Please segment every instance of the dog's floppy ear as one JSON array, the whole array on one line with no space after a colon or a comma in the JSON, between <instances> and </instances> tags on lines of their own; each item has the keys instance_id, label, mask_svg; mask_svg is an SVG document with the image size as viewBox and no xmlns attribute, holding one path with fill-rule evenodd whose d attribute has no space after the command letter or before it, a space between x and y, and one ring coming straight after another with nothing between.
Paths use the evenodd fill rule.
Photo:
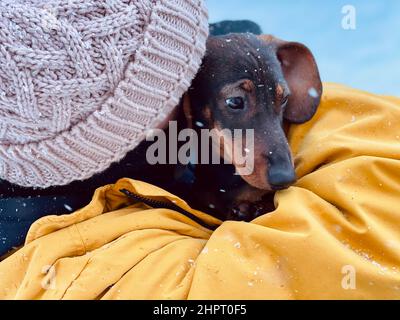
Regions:
<instances>
[{"instance_id":1,"label":"dog's floppy ear","mask_svg":"<svg viewBox=\"0 0 400 320\"><path fill-rule=\"evenodd\" d=\"M284 115L285 120L294 123L302 123L311 119L315 113L320 102L322 91L322 85L317 65L311 52L307 47L300 43L294 42L286 42L269 35L260 35L260 39L272 45L281 64L282 71L290 89L291 93Z\"/></svg>"}]
</instances>

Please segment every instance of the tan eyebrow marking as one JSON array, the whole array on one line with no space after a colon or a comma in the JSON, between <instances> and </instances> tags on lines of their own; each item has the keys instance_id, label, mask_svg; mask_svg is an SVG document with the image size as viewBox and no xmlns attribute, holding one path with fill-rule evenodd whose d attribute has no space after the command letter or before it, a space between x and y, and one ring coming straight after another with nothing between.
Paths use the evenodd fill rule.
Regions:
<instances>
[{"instance_id":1,"label":"tan eyebrow marking","mask_svg":"<svg viewBox=\"0 0 400 320\"><path fill-rule=\"evenodd\" d=\"M276 94L274 106L274 108L276 112L280 112L280 108L281 102L283 98L284 91L283 87L279 84L278 83L275 90Z\"/></svg>"},{"instance_id":2,"label":"tan eyebrow marking","mask_svg":"<svg viewBox=\"0 0 400 320\"><path fill-rule=\"evenodd\" d=\"M280 84L279 83L276 87L276 101L279 102L282 100L283 96L284 90Z\"/></svg>"},{"instance_id":3,"label":"tan eyebrow marking","mask_svg":"<svg viewBox=\"0 0 400 320\"><path fill-rule=\"evenodd\" d=\"M246 80L240 85L241 87L241 88L248 92L250 92L254 89L254 85L252 81L250 80Z\"/></svg>"}]
</instances>

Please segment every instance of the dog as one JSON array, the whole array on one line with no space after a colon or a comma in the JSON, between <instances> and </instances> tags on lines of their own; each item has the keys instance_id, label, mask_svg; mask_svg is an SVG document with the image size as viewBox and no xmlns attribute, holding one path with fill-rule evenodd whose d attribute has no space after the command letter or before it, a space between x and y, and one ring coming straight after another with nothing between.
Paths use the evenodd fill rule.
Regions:
<instances>
[{"instance_id":1,"label":"dog","mask_svg":"<svg viewBox=\"0 0 400 320\"><path fill-rule=\"evenodd\" d=\"M186 198L193 207L210 213L223 220L240 220L249 221L258 216L274 209L272 201L274 192L284 189L296 182L296 176L293 160L285 132L290 123L301 124L311 119L317 110L322 94L322 85L318 68L312 53L305 45L295 42L287 42L268 35L247 34L231 34L220 36L210 36L207 42L207 50L200 69L183 101L183 111L189 127L197 128L193 123L202 123L202 129L254 129L254 171L248 175L241 175L243 168L233 161L233 165L196 165L194 169L194 180L192 188ZM237 146L233 140L233 147L242 151L243 145ZM224 148L231 148L225 144Z\"/></svg>"}]
</instances>

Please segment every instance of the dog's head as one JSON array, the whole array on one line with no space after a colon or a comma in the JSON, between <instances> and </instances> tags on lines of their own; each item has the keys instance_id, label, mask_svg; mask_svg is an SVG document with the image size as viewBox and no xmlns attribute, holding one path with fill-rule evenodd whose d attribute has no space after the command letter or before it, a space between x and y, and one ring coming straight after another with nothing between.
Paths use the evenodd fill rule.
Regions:
<instances>
[{"instance_id":1,"label":"dog's head","mask_svg":"<svg viewBox=\"0 0 400 320\"><path fill-rule=\"evenodd\" d=\"M319 104L322 91L322 86L317 66L313 56L309 49L300 43L282 41L271 36L257 36L249 34L232 34L224 36L208 38L207 51L201 68L192 85L189 95L190 104L184 104L185 113L192 122L201 122L206 128L219 130L226 129L254 129L254 167L253 174L241 176L247 183L259 189L274 191L285 188L296 180L291 154L283 127L284 122L295 123L303 123L312 118ZM244 168L235 164L235 152L243 152L241 144L233 153L233 163L240 175ZM235 149L235 140L232 147Z\"/></svg>"}]
</instances>

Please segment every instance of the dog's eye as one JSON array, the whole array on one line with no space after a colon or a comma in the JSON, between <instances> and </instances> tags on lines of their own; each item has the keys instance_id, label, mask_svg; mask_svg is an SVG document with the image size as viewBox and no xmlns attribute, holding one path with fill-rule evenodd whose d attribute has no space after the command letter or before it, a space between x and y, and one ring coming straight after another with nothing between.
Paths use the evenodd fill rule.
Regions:
<instances>
[{"instance_id":1,"label":"dog's eye","mask_svg":"<svg viewBox=\"0 0 400 320\"><path fill-rule=\"evenodd\" d=\"M225 100L226 105L230 108L233 109L237 110L244 109L244 99L241 97L233 97Z\"/></svg>"}]
</instances>

